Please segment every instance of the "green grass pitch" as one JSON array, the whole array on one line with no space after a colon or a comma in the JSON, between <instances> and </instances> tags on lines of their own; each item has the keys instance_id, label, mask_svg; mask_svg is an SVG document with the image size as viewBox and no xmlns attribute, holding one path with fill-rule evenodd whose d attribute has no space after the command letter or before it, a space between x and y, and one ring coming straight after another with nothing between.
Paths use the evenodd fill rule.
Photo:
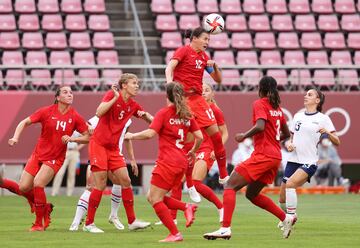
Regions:
<instances>
[{"instance_id":1,"label":"green grass pitch","mask_svg":"<svg viewBox=\"0 0 360 248\"><path fill-rule=\"evenodd\" d=\"M0 197L0 247L32 248L47 247L73 247L99 248L112 247L165 247L172 246L197 248L198 247L239 247L243 248L272 247L300 248L309 247L319 248L324 247L360 247L360 195L300 195L299 200L298 213L299 219L289 239L283 240L281 231L276 227L278 220L267 212L252 205L244 196L239 194L237 199L237 203L232 226L232 238L228 240L209 241L202 238L203 233L216 230L219 226L217 212L214 206L203 199L196 215L196 220L192 227L186 229L183 214L179 211L178 218L178 226L184 237L184 241L177 244L159 244L158 240L164 238L169 232L162 226L154 226L150 229L134 232L126 230L118 231L107 222L110 206L110 196L104 196L96 217L96 225L104 230L105 234L91 234L80 231L74 233L67 231L72 220L78 197L48 197L55 207L52 217L52 224L46 232L36 233L27 232L34 220L34 216L30 212L25 199L13 196ZM136 196L135 203L137 218L156 223L157 218L153 210L147 202L144 196ZM126 219L122 205L119 216L124 224ZM276 200L278 196L271 196ZM188 200L187 195L184 200Z\"/></svg>"}]
</instances>

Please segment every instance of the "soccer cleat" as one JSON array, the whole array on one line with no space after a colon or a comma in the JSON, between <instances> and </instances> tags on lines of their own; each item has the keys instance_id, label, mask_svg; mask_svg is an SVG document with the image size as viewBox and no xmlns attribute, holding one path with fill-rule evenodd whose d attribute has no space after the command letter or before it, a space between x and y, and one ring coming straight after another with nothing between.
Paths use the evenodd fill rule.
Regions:
<instances>
[{"instance_id":1,"label":"soccer cleat","mask_svg":"<svg viewBox=\"0 0 360 248\"><path fill-rule=\"evenodd\" d=\"M69 231L78 231L79 225L78 223L72 223L70 227L69 226Z\"/></svg>"},{"instance_id":2,"label":"soccer cleat","mask_svg":"<svg viewBox=\"0 0 360 248\"><path fill-rule=\"evenodd\" d=\"M218 209L219 215L219 222L222 223L223 222L224 212L224 208L220 208L222 209Z\"/></svg>"},{"instance_id":3,"label":"soccer cleat","mask_svg":"<svg viewBox=\"0 0 360 248\"><path fill-rule=\"evenodd\" d=\"M159 222L155 222L154 225L163 225L162 221L157 221ZM177 219L174 219L174 222L176 226L177 224Z\"/></svg>"},{"instance_id":4,"label":"soccer cleat","mask_svg":"<svg viewBox=\"0 0 360 248\"><path fill-rule=\"evenodd\" d=\"M115 228L119 230L123 230L125 229L124 225L120 222L119 218L115 216L111 216L110 214L109 218L109 222L110 224L114 224Z\"/></svg>"},{"instance_id":5,"label":"soccer cleat","mask_svg":"<svg viewBox=\"0 0 360 248\"><path fill-rule=\"evenodd\" d=\"M193 186L189 188L188 187L188 192L191 200L196 203L200 203L201 202L201 198L199 193L197 192L195 187Z\"/></svg>"},{"instance_id":6,"label":"soccer cleat","mask_svg":"<svg viewBox=\"0 0 360 248\"><path fill-rule=\"evenodd\" d=\"M158 241L161 242L179 242L183 241L183 237L180 232L175 235L169 234L165 239L161 240Z\"/></svg>"},{"instance_id":7,"label":"soccer cleat","mask_svg":"<svg viewBox=\"0 0 360 248\"><path fill-rule=\"evenodd\" d=\"M51 222L51 214L53 210L54 207L53 204L49 203L48 202L45 206L44 223L44 229L48 228Z\"/></svg>"},{"instance_id":8,"label":"soccer cleat","mask_svg":"<svg viewBox=\"0 0 360 248\"><path fill-rule=\"evenodd\" d=\"M134 230L144 229L150 226L152 224L149 222L141 221L137 219L134 219L136 220L132 223L128 225L129 230L133 231Z\"/></svg>"},{"instance_id":9,"label":"soccer cleat","mask_svg":"<svg viewBox=\"0 0 360 248\"><path fill-rule=\"evenodd\" d=\"M194 204L186 204L186 208L184 212L184 213L186 220L186 226L187 228L191 226L195 219L195 213L197 210L197 208L198 206Z\"/></svg>"},{"instance_id":10,"label":"soccer cleat","mask_svg":"<svg viewBox=\"0 0 360 248\"><path fill-rule=\"evenodd\" d=\"M220 178L219 176L219 184L225 185L224 184L229 180L229 176L224 177L226 178Z\"/></svg>"},{"instance_id":11,"label":"soccer cleat","mask_svg":"<svg viewBox=\"0 0 360 248\"><path fill-rule=\"evenodd\" d=\"M206 233L202 236L206 239L211 240L215 240L219 238L225 239L228 240L231 238L231 231L230 227L224 228L226 227L222 227L218 230L210 233Z\"/></svg>"},{"instance_id":12,"label":"soccer cleat","mask_svg":"<svg viewBox=\"0 0 360 248\"><path fill-rule=\"evenodd\" d=\"M31 232L44 231L45 230L43 226L35 224L33 224L31 228L30 227L29 232Z\"/></svg>"},{"instance_id":13,"label":"soccer cleat","mask_svg":"<svg viewBox=\"0 0 360 248\"><path fill-rule=\"evenodd\" d=\"M284 230L284 226L282 221L279 221L278 225L277 226L282 232ZM294 218L295 218L292 225L294 226L297 220L297 216L298 215L294 214Z\"/></svg>"},{"instance_id":14,"label":"soccer cleat","mask_svg":"<svg viewBox=\"0 0 360 248\"><path fill-rule=\"evenodd\" d=\"M83 227L83 231L85 232L94 233L104 233L104 231L95 226L94 222L93 224L88 225L84 225Z\"/></svg>"},{"instance_id":15,"label":"soccer cleat","mask_svg":"<svg viewBox=\"0 0 360 248\"><path fill-rule=\"evenodd\" d=\"M283 222L283 238L287 238L289 237L292 230L292 228L295 223L297 219L298 218L294 215L286 214L286 217L284 221Z\"/></svg>"}]
</instances>

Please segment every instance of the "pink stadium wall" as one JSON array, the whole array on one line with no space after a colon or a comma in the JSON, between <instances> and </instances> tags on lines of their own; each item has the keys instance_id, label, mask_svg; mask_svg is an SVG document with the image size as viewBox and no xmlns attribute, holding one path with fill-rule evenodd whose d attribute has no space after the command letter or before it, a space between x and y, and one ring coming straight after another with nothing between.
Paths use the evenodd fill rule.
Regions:
<instances>
[{"instance_id":1,"label":"pink stadium wall","mask_svg":"<svg viewBox=\"0 0 360 248\"><path fill-rule=\"evenodd\" d=\"M53 93L43 92L38 93L34 92L0 92L0 114L1 118L0 127L0 162L13 163L21 163L25 162L31 153L40 131L40 126L35 124L24 132L18 145L14 148L10 148L7 144L7 140L11 137L18 122L26 117L39 107L52 104L53 97ZM360 93L340 93L332 92L326 94L326 101L324 109L324 113L329 113L338 131L342 132L341 139L342 143L339 149L340 154L345 163L360 163L359 149L360 135ZM257 93L241 93L237 92L227 93L222 93L218 92L216 98L218 103L224 112L230 135L230 139L226 145L229 160L233 152L236 148L236 142L234 142L233 137L236 132L244 131L251 126L251 102L257 98ZM74 105L78 112L87 119L93 116L96 108L102 97L103 93L75 92L75 98ZM154 161L157 151L157 140L143 142L135 141L135 152L138 162L148 163ZM281 93L282 105L287 114L288 118L292 118L297 111L303 108L303 93ZM161 93L149 93L139 95L136 99L146 110L153 114L160 108L165 105L165 95ZM136 120L130 130L135 131L141 130L147 126L143 121ZM81 155L84 162L87 158L87 152L86 148Z\"/></svg>"}]
</instances>

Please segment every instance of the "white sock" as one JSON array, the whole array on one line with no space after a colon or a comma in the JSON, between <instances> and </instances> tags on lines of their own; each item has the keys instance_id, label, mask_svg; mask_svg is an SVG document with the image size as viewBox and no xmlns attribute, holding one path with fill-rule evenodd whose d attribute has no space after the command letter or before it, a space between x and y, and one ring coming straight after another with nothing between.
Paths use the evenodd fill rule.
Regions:
<instances>
[{"instance_id":1,"label":"white sock","mask_svg":"<svg viewBox=\"0 0 360 248\"><path fill-rule=\"evenodd\" d=\"M294 188L286 188L286 205L287 213L290 214L294 214L296 213L297 203L297 198L296 189Z\"/></svg>"},{"instance_id":2,"label":"white sock","mask_svg":"<svg viewBox=\"0 0 360 248\"><path fill-rule=\"evenodd\" d=\"M113 184L111 193L111 213L110 215L114 217L118 217L118 210L120 205L121 199L121 186L119 185Z\"/></svg>"},{"instance_id":3,"label":"white sock","mask_svg":"<svg viewBox=\"0 0 360 248\"><path fill-rule=\"evenodd\" d=\"M82 219L85 215L87 211L88 207L88 204L91 192L87 190L86 189L80 197L79 202L78 200L75 216L73 222L74 224L75 222L78 226L79 225Z\"/></svg>"},{"instance_id":4,"label":"white sock","mask_svg":"<svg viewBox=\"0 0 360 248\"><path fill-rule=\"evenodd\" d=\"M279 202L279 205L281 209L285 212L287 212L286 205L286 203L283 203Z\"/></svg>"}]
</instances>

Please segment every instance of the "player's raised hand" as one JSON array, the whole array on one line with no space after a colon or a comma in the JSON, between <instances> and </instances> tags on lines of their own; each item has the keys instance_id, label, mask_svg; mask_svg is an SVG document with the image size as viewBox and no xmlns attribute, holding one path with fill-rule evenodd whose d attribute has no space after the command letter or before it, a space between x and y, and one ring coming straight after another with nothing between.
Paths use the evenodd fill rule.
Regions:
<instances>
[{"instance_id":1,"label":"player's raised hand","mask_svg":"<svg viewBox=\"0 0 360 248\"><path fill-rule=\"evenodd\" d=\"M10 145L11 147L17 144L18 142L18 140L14 138L12 138L8 140L9 147Z\"/></svg>"},{"instance_id":2,"label":"player's raised hand","mask_svg":"<svg viewBox=\"0 0 360 248\"><path fill-rule=\"evenodd\" d=\"M117 86L117 84L116 86L115 84L111 86L111 88L113 92L115 97L118 98L120 93L119 94L119 90Z\"/></svg>"},{"instance_id":3,"label":"player's raised hand","mask_svg":"<svg viewBox=\"0 0 360 248\"><path fill-rule=\"evenodd\" d=\"M215 62L214 60L208 60L207 62L207 66L212 67L214 66Z\"/></svg>"}]
</instances>

